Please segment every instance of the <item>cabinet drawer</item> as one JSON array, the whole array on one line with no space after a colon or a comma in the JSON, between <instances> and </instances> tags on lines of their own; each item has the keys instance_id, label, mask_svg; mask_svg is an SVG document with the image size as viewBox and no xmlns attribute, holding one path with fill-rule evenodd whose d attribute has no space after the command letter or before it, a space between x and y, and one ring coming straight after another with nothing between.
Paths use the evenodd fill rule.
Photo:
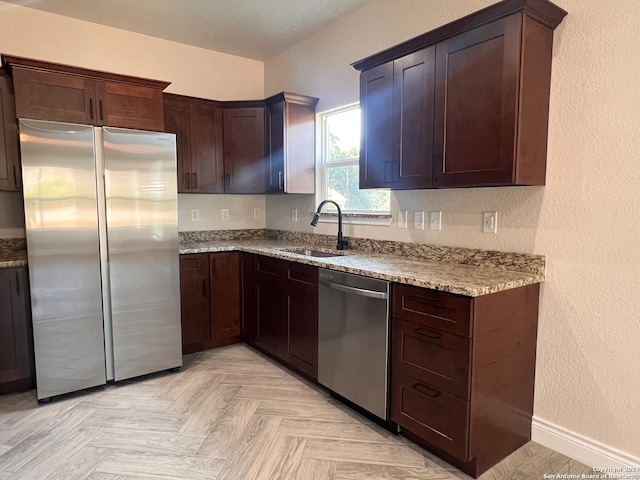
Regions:
<instances>
[{"instance_id":1,"label":"cabinet drawer","mask_svg":"<svg viewBox=\"0 0 640 480\"><path fill-rule=\"evenodd\" d=\"M392 381L391 420L435 446L463 461L467 461L468 441L467 429L468 421L468 402L446 393L399 371L392 370Z\"/></svg>"},{"instance_id":2,"label":"cabinet drawer","mask_svg":"<svg viewBox=\"0 0 640 480\"><path fill-rule=\"evenodd\" d=\"M472 298L416 287L404 285L395 285L393 296L393 317L408 320L424 326L470 338L471 332Z\"/></svg>"},{"instance_id":3,"label":"cabinet drawer","mask_svg":"<svg viewBox=\"0 0 640 480\"><path fill-rule=\"evenodd\" d=\"M273 281L280 283L284 282L287 277L287 261L276 258L261 256L255 256L255 265L256 273L264 278L273 277Z\"/></svg>"},{"instance_id":4,"label":"cabinet drawer","mask_svg":"<svg viewBox=\"0 0 640 480\"><path fill-rule=\"evenodd\" d=\"M428 328L416 323L394 318L393 323L392 367L397 369L437 388L463 399L468 399L469 375L470 339Z\"/></svg>"},{"instance_id":5,"label":"cabinet drawer","mask_svg":"<svg viewBox=\"0 0 640 480\"><path fill-rule=\"evenodd\" d=\"M306 291L317 294L318 290L318 267L294 262L289 262L288 273L288 281L289 287L294 288L303 289Z\"/></svg>"}]
</instances>

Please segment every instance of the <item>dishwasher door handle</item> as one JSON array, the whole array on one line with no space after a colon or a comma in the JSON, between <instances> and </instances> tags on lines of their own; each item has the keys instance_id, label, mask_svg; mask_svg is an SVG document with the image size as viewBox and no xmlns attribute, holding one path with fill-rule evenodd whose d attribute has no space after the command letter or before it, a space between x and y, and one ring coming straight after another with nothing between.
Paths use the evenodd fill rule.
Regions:
<instances>
[{"instance_id":1,"label":"dishwasher door handle","mask_svg":"<svg viewBox=\"0 0 640 480\"><path fill-rule=\"evenodd\" d=\"M387 293L385 292L376 291L354 287L344 285L331 282L321 281L320 280L320 284L339 291L360 296L362 296L379 299L387 299L388 297Z\"/></svg>"}]
</instances>

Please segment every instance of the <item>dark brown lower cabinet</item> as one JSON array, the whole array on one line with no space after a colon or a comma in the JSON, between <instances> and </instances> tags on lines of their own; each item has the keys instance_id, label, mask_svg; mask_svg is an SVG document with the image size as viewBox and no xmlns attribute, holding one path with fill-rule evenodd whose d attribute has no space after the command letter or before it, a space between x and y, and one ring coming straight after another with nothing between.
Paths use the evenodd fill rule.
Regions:
<instances>
[{"instance_id":1,"label":"dark brown lower cabinet","mask_svg":"<svg viewBox=\"0 0 640 480\"><path fill-rule=\"evenodd\" d=\"M0 395L27 390L35 386L35 376L33 354L33 337L30 310L30 297L28 289L27 272L26 267L18 267L14 268L0 268Z\"/></svg>"},{"instance_id":2,"label":"dark brown lower cabinet","mask_svg":"<svg viewBox=\"0 0 640 480\"><path fill-rule=\"evenodd\" d=\"M255 303L254 262L254 255L250 253L242 252L240 254L240 304L241 308L240 319L240 333L242 338L250 342L255 341L256 331L255 311L254 307Z\"/></svg>"},{"instance_id":3,"label":"dark brown lower cabinet","mask_svg":"<svg viewBox=\"0 0 640 480\"><path fill-rule=\"evenodd\" d=\"M187 354L233 343L240 342L240 295L239 252L222 252L218 253L186 254L180 256L181 317L183 354Z\"/></svg>"},{"instance_id":4,"label":"dark brown lower cabinet","mask_svg":"<svg viewBox=\"0 0 640 480\"><path fill-rule=\"evenodd\" d=\"M405 285L394 285L393 294L392 328L391 419L401 426L403 435L471 475L477 477L531 439L533 405L539 284L472 298Z\"/></svg>"},{"instance_id":5,"label":"dark brown lower cabinet","mask_svg":"<svg viewBox=\"0 0 640 480\"><path fill-rule=\"evenodd\" d=\"M255 260L255 306L256 330L255 345L289 366L312 379L317 379L318 305L318 271L317 267L256 255Z\"/></svg>"}]
</instances>

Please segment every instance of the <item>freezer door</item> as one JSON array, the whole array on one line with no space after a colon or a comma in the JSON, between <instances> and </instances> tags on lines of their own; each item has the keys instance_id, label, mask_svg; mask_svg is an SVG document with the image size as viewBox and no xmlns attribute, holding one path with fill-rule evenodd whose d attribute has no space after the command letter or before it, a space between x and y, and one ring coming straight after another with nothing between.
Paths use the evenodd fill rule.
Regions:
<instances>
[{"instance_id":1,"label":"freezer door","mask_svg":"<svg viewBox=\"0 0 640 480\"><path fill-rule=\"evenodd\" d=\"M114 377L116 381L176 367L182 366L179 293L179 268L178 245L176 152L175 135L103 127L104 155L104 172L111 307L111 321Z\"/></svg>"},{"instance_id":2,"label":"freezer door","mask_svg":"<svg viewBox=\"0 0 640 480\"><path fill-rule=\"evenodd\" d=\"M93 127L22 119L19 121L24 194L26 233L31 292L37 385L37 397L41 399L98 385L105 383L105 367L96 185Z\"/></svg>"}]
</instances>

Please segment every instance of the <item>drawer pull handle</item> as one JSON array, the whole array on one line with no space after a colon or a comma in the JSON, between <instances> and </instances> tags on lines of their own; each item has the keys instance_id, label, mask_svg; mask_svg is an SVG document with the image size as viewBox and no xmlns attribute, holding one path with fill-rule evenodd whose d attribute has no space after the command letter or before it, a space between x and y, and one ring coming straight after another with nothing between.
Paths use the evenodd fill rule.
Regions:
<instances>
[{"instance_id":1,"label":"drawer pull handle","mask_svg":"<svg viewBox=\"0 0 640 480\"><path fill-rule=\"evenodd\" d=\"M427 331L420 328L413 329L413 333L419 335L435 339L441 338L441 334L436 332Z\"/></svg>"},{"instance_id":2,"label":"drawer pull handle","mask_svg":"<svg viewBox=\"0 0 640 480\"><path fill-rule=\"evenodd\" d=\"M442 299L439 297L430 297L414 295L414 296L411 297L419 301L436 302L440 301Z\"/></svg>"},{"instance_id":3,"label":"drawer pull handle","mask_svg":"<svg viewBox=\"0 0 640 480\"><path fill-rule=\"evenodd\" d=\"M440 392L434 389L433 389L421 384L416 384L411 387L411 388L421 394L434 398L438 397L440 394Z\"/></svg>"}]
</instances>

